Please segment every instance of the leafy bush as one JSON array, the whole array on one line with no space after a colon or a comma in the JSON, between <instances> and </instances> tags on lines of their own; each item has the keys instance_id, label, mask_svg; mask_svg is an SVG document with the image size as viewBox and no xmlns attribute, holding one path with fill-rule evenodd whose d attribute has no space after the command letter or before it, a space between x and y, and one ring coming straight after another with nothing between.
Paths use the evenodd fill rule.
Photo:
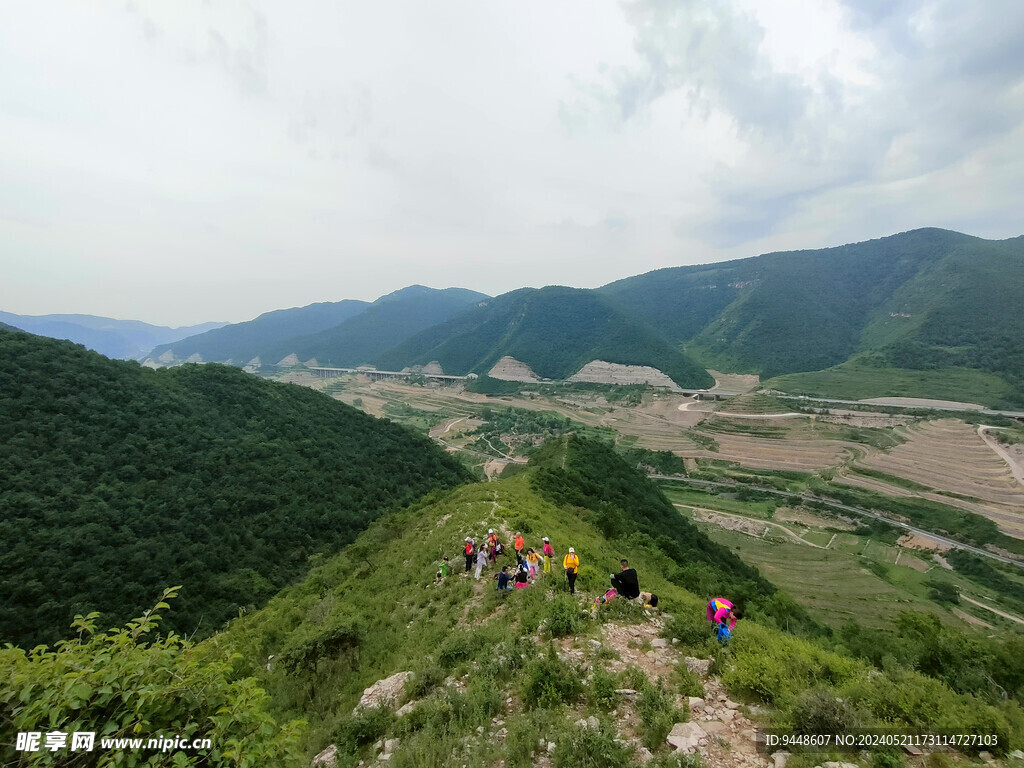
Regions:
<instances>
[{"instance_id":1,"label":"leafy bush","mask_svg":"<svg viewBox=\"0 0 1024 768\"><path fill-rule=\"evenodd\" d=\"M839 699L830 689L814 688L804 692L796 699L790 711L790 720L794 732L802 734L846 733L863 726L862 714L849 703Z\"/></svg>"},{"instance_id":2,"label":"leafy bush","mask_svg":"<svg viewBox=\"0 0 1024 768\"><path fill-rule=\"evenodd\" d=\"M633 752L632 748L615 740L615 732L602 726L598 729L575 727L560 736L554 755L554 764L556 768L619 768L629 762Z\"/></svg>"},{"instance_id":3,"label":"leafy bush","mask_svg":"<svg viewBox=\"0 0 1024 768\"><path fill-rule=\"evenodd\" d=\"M695 611L683 611L674 615L672 619L665 624L663 635L668 638L678 638L682 646L687 649L697 649L705 647L712 636L712 631L704 616Z\"/></svg>"},{"instance_id":4,"label":"leafy bush","mask_svg":"<svg viewBox=\"0 0 1024 768\"><path fill-rule=\"evenodd\" d=\"M549 648L549 652L540 658L530 662L524 669L521 688L523 701L528 708L549 708L564 704L571 705L579 699L583 691L583 683L578 670L560 660L555 653L553 648Z\"/></svg>"},{"instance_id":5,"label":"leafy bush","mask_svg":"<svg viewBox=\"0 0 1024 768\"><path fill-rule=\"evenodd\" d=\"M679 664L674 669L673 676L675 680L677 693L685 697L703 697L704 693L704 689L699 677L687 667L683 664Z\"/></svg>"},{"instance_id":6,"label":"leafy bush","mask_svg":"<svg viewBox=\"0 0 1024 768\"><path fill-rule=\"evenodd\" d=\"M97 749L100 738L145 737L174 733L193 739L210 738L212 747L207 753L174 752L156 756L141 750L116 753L120 765L231 766L299 765L300 759L296 736L305 723L296 720L281 727L268 713L268 696L252 677L237 679L232 672L233 658L219 658L209 647L200 647L173 633L161 638L152 637L177 587L164 592L163 599L141 617L131 621L124 627L96 633L97 613L77 617L72 625L79 637L58 643L51 649L40 645L27 652L12 645L0 650L0 708L7 733L41 731L96 731ZM0 764L18 766L23 755L13 752L14 737L0 745ZM43 752L33 756L33 765L63 765L64 755Z\"/></svg>"},{"instance_id":7,"label":"leafy bush","mask_svg":"<svg viewBox=\"0 0 1024 768\"><path fill-rule=\"evenodd\" d=\"M642 689L637 704L637 710L644 725L642 737L643 743L648 749L655 750L664 743L674 724L685 717L675 706L673 696L663 687L660 681L656 686L648 681Z\"/></svg>"},{"instance_id":8,"label":"leafy bush","mask_svg":"<svg viewBox=\"0 0 1024 768\"><path fill-rule=\"evenodd\" d=\"M617 687L615 677L602 668L595 668L590 681L587 698L591 705L598 709L607 711L613 709L617 702L616 692Z\"/></svg>"},{"instance_id":9,"label":"leafy bush","mask_svg":"<svg viewBox=\"0 0 1024 768\"><path fill-rule=\"evenodd\" d=\"M386 734L394 719L393 713L387 707L376 707L361 710L356 714L341 720L336 731L336 739L342 747L352 751L356 748L375 742Z\"/></svg>"},{"instance_id":10,"label":"leafy bush","mask_svg":"<svg viewBox=\"0 0 1024 768\"><path fill-rule=\"evenodd\" d=\"M547 628L552 637L561 637L579 634L587 624L587 614L582 611L577 601L569 595L560 592L547 606Z\"/></svg>"}]
</instances>

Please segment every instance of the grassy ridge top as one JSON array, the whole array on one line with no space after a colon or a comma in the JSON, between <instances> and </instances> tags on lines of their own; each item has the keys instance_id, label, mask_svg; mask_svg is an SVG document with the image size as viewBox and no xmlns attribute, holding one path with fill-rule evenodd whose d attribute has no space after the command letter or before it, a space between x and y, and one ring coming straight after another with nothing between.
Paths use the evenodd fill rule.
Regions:
<instances>
[{"instance_id":1,"label":"grassy ridge top","mask_svg":"<svg viewBox=\"0 0 1024 768\"><path fill-rule=\"evenodd\" d=\"M345 544L386 508L407 504L433 488L452 486L466 478L461 466L424 438L304 388L270 383L225 366L190 366L158 371L111 360L66 342L0 330L0 639L31 643L59 638L75 613L99 610L113 623L136 614L169 584L187 584L171 627L207 634L245 606L257 605L302 572L309 555Z\"/></svg>"},{"instance_id":2,"label":"grassy ridge top","mask_svg":"<svg viewBox=\"0 0 1024 768\"><path fill-rule=\"evenodd\" d=\"M596 360L629 365L647 365L661 370L682 386L710 386L713 382L705 370L681 353L650 327L629 319L607 299L592 291L553 286L540 289L522 289L500 296L479 307L472 308L406 341L377 360L379 367L394 369L438 360L446 372L458 374L485 374L502 357L507 355L527 364L542 378L565 379L575 373L587 363Z\"/></svg>"}]
</instances>

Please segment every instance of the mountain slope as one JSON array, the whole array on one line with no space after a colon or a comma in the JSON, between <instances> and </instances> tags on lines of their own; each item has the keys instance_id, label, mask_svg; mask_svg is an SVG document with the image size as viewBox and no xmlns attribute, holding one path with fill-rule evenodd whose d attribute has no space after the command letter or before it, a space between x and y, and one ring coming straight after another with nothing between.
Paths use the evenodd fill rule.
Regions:
<instances>
[{"instance_id":1,"label":"mountain slope","mask_svg":"<svg viewBox=\"0 0 1024 768\"><path fill-rule=\"evenodd\" d=\"M489 298L484 294L459 288L438 290L414 286L383 297L359 314L332 328L313 334L295 337L261 347L261 357L268 363L282 359L289 354L296 353L300 360L316 359L321 365L347 367L368 363L383 353L417 333L446 320L454 314Z\"/></svg>"},{"instance_id":2,"label":"mountain slope","mask_svg":"<svg viewBox=\"0 0 1024 768\"><path fill-rule=\"evenodd\" d=\"M432 489L462 482L466 471L429 441L387 421L380 421L306 388L270 383L225 366L189 366L157 371L107 359L72 344L0 330L0 639L32 643L61 636L74 614L99 610L116 623L149 605L167 585L185 584L173 627L207 634L244 606L257 605L303 570L310 555L345 543L387 507L406 504Z\"/></svg>"},{"instance_id":3,"label":"mountain slope","mask_svg":"<svg viewBox=\"0 0 1024 768\"><path fill-rule=\"evenodd\" d=\"M14 327L39 335L72 341L114 359L137 359L144 355L156 345L169 343L227 325L214 322L176 328L157 326L137 321L126 321L88 315L61 315L23 316L0 311L0 320Z\"/></svg>"},{"instance_id":4,"label":"mountain slope","mask_svg":"<svg viewBox=\"0 0 1024 768\"><path fill-rule=\"evenodd\" d=\"M909 368L933 368L956 365L997 373L1020 384L1024 319L1019 300L1024 282L1024 238L993 242L939 229L923 229L836 248L770 254L712 265L661 270L609 284L599 291L616 298L709 364L732 370L755 372L765 376L829 368L862 353L877 353L876 363Z\"/></svg>"},{"instance_id":5,"label":"mountain slope","mask_svg":"<svg viewBox=\"0 0 1024 768\"><path fill-rule=\"evenodd\" d=\"M730 729L712 730L701 703L691 718L686 697L723 693L722 682L738 700L759 702L767 720L806 727L821 710L851 699L864 726L985 728L1000 734L1001 749L1018 744L1024 730L1017 702L962 695L912 669L915 650L946 665L935 677L976 669L981 646L975 638L943 632L910 613L897 638L846 627L846 636L885 654L898 647L906 664L887 657L884 674L819 634L802 609L744 565L693 528L676 530L659 512L658 490L597 444L570 438L546 447L538 466L497 482L462 486L377 521L341 554L317 565L305 581L282 592L262 610L234 621L215 643L240 653L240 672L260 677L282 719L301 717L311 724L305 735L307 759L333 743L339 765L369 764L383 751L394 766L484 766L585 765L608 768L647 762L641 746L655 753L659 766L677 766L665 737L675 723L691 719L727 739ZM505 541L517 530L535 547L547 535L556 550L555 564L534 585L508 594L496 593L490 564L479 581L464 571L458 552L465 535L481 538L492 527ZM621 557L637 570L641 588L659 594L659 613L650 614L620 599L594 609ZM718 649L703 614L706 598L725 593L743 603L748 619L740 622L729 648ZM380 708L355 709L367 687L395 674L394 700ZM582 560L576 598L568 596L560 562L570 545ZM1021 680L993 657L987 657L1002 686L1021 694ZM714 658L717 677L693 675L684 657ZM726 751L708 765L751 766L753 755ZM451 555L451 574L435 584L434 572L442 556ZM601 529L608 516L621 515L623 527L609 538ZM661 530L658 539L640 530L646 520ZM734 742L750 751L751 736L737 734ZM985 650L1012 655L1015 643ZM565 499L552 502L552 479ZM815 637L795 637L785 626Z\"/></svg>"},{"instance_id":6,"label":"mountain slope","mask_svg":"<svg viewBox=\"0 0 1024 768\"><path fill-rule=\"evenodd\" d=\"M510 356L528 365L541 377L561 379L571 376L587 363L596 360L629 365L645 365L658 368L682 386L708 386L713 382L705 371L675 349L653 330L624 316L615 305L592 291L554 286L541 289L522 289L505 294L454 316L446 322L422 332L377 358L378 367L397 369L409 365L422 365L436 359L446 372L460 375L469 373L486 374L501 357Z\"/></svg>"},{"instance_id":7,"label":"mountain slope","mask_svg":"<svg viewBox=\"0 0 1024 768\"><path fill-rule=\"evenodd\" d=\"M262 348L293 337L311 334L333 327L365 310L370 303L356 300L344 300L339 302L314 304L303 307L278 310L265 313L250 321L233 324L187 338L172 344L164 344L152 349L148 356L151 360L158 360L169 353L179 362L198 354L206 362L231 362L241 365L258 356Z\"/></svg>"}]
</instances>

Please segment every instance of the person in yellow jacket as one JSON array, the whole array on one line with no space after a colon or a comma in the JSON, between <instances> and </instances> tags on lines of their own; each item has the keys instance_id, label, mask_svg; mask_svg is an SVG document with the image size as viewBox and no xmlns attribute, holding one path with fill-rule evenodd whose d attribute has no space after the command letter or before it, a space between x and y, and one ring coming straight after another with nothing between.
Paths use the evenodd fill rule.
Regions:
<instances>
[{"instance_id":1,"label":"person in yellow jacket","mask_svg":"<svg viewBox=\"0 0 1024 768\"><path fill-rule=\"evenodd\" d=\"M574 548L570 547L563 560L563 565L571 594L575 594L575 584L580 564L579 558L576 554Z\"/></svg>"}]
</instances>

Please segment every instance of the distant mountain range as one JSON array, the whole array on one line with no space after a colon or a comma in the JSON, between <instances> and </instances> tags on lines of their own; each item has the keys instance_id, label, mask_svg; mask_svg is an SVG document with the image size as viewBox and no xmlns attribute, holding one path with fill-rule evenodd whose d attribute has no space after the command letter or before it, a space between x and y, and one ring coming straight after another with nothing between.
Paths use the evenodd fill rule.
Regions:
<instances>
[{"instance_id":1,"label":"distant mountain range","mask_svg":"<svg viewBox=\"0 0 1024 768\"><path fill-rule=\"evenodd\" d=\"M611 283L596 290L565 288L521 289L493 298L461 288L408 287L371 302L347 301L269 312L255 319L156 346L147 362L152 365L173 365L188 361L275 365L287 359L338 367L373 366L394 371L438 361L445 373L485 375L506 356L528 377L566 379L593 361L656 368L684 387L710 386L705 368L779 378L787 391L835 396L909 394L969 399L1018 407L1024 403L1024 237L992 241L940 229L921 229L866 242L825 249L774 253L714 264L663 269ZM901 371L901 391L887 390L892 371ZM872 386L860 389L849 382L868 380ZM947 372L956 372L957 385L949 385Z\"/></svg>"},{"instance_id":2,"label":"distant mountain range","mask_svg":"<svg viewBox=\"0 0 1024 768\"><path fill-rule=\"evenodd\" d=\"M235 324L155 348L149 356L151 362L169 364L192 360L199 362L223 362L243 366L258 357L262 365L273 365L294 353L304 362L314 357L321 365L344 367L369 363L378 355L412 335L487 297L483 294L460 288L438 290L416 285L399 290L371 302L350 300L268 312L251 321Z\"/></svg>"},{"instance_id":3,"label":"distant mountain range","mask_svg":"<svg viewBox=\"0 0 1024 768\"><path fill-rule=\"evenodd\" d=\"M710 387L714 381L703 368L688 358L649 325L631 319L609 300L594 291L561 287L548 287L541 289L525 288L505 294L454 316L446 322L426 330L380 356L376 361L383 368L395 369L437 361L448 373L485 375L502 358L507 356L527 365L541 378L567 379L594 360L625 365L650 366L663 372L678 384L693 387Z\"/></svg>"},{"instance_id":4,"label":"distant mountain range","mask_svg":"<svg viewBox=\"0 0 1024 768\"><path fill-rule=\"evenodd\" d=\"M137 359L143 356L156 345L164 344L219 328L227 323L209 322L197 325L175 328L157 326L134 320L122 320L88 315L62 314L27 316L4 312L0 312L0 323L41 336L72 341L113 359Z\"/></svg>"}]
</instances>

